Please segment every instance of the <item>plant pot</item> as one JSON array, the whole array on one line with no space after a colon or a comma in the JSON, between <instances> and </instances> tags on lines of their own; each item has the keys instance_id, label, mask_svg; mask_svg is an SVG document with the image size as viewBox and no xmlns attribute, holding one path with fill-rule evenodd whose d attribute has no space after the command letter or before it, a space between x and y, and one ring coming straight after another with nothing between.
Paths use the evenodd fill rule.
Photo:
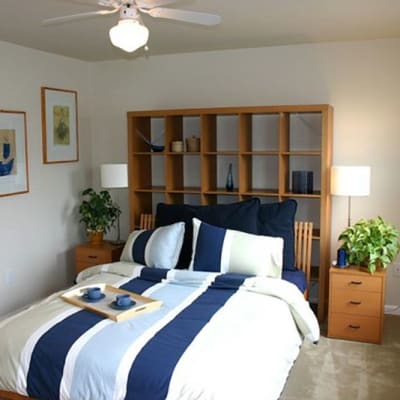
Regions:
<instances>
[{"instance_id":1,"label":"plant pot","mask_svg":"<svg viewBox=\"0 0 400 400\"><path fill-rule=\"evenodd\" d=\"M94 231L88 231L87 233L89 242L93 244L99 244L103 242L103 240L104 232Z\"/></svg>"}]
</instances>

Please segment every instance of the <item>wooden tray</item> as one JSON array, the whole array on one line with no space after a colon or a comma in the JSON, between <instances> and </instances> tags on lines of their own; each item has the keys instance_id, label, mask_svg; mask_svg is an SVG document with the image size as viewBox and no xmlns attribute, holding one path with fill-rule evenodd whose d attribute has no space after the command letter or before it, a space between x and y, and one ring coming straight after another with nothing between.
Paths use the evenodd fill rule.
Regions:
<instances>
[{"instance_id":1,"label":"wooden tray","mask_svg":"<svg viewBox=\"0 0 400 400\"><path fill-rule=\"evenodd\" d=\"M61 295L61 298L67 302L74 305L97 313L118 322L131 318L140 314L146 312L159 308L162 304L162 301L156 300L105 284L91 284L68 291ZM111 308L110 305L118 294L129 294L132 299L136 301L136 303L133 307L126 310L120 310ZM81 299L81 297L89 287L100 287L105 296L104 298L94 303L88 303Z\"/></svg>"}]
</instances>

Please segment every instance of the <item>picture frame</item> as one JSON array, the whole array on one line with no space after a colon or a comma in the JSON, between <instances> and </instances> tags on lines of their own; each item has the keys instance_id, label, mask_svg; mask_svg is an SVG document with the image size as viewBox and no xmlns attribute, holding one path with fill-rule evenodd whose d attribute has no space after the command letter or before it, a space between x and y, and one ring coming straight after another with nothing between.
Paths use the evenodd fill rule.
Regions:
<instances>
[{"instance_id":1,"label":"picture frame","mask_svg":"<svg viewBox=\"0 0 400 400\"><path fill-rule=\"evenodd\" d=\"M77 96L78 91L45 87L41 87L42 119L42 130L43 162L45 164L75 162L79 161L78 113Z\"/></svg>"},{"instance_id":2,"label":"picture frame","mask_svg":"<svg viewBox=\"0 0 400 400\"><path fill-rule=\"evenodd\" d=\"M29 192L29 187L27 141L26 118L26 112L22 111L0 110L0 197L25 193Z\"/></svg>"}]
</instances>

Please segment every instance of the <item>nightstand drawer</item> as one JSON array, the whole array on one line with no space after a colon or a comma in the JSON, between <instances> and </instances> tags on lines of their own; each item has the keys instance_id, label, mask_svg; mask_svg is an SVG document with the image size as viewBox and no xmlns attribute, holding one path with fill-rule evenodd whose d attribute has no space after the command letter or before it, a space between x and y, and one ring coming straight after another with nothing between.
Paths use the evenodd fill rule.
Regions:
<instances>
[{"instance_id":1,"label":"nightstand drawer","mask_svg":"<svg viewBox=\"0 0 400 400\"><path fill-rule=\"evenodd\" d=\"M102 262L99 262L95 261L91 262L76 260L75 265L75 273L77 274L83 270L89 267L94 266L100 264L102 264Z\"/></svg>"},{"instance_id":2,"label":"nightstand drawer","mask_svg":"<svg viewBox=\"0 0 400 400\"><path fill-rule=\"evenodd\" d=\"M97 249L81 247L80 248L76 250L76 260L82 261L82 262L99 264L104 263L110 262L112 258L111 256L111 252L107 251L102 251L101 249L95 250Z\"/></svg>"},{"instance_id":3,"label":"nightstand drawer","mask_svg":"<svg viewBox=\"0 0 400 400\"><path fill-rule=\"evenodd\" d=\"M354 314L362 316L379 317L381 313L382 306L381 301L381 294L377 292L354 291L353 289L337 289L332 293L331 300L331 304L332 312L337 313L341 313Z\"/></svg>"},{"instance_id":4,"label":"nightstand drawer","mask_svg":"<svg viewBox=\"0 0 400 400\"><path fill-rule=\"evenodd\" d=\"M346 314L332 313L329 320L329 327L328 336L330 337L346 339L358 341L379 343L381 339L381 321L379 317L354 316Z\"/></svg>"},{"instance_id":5,"label":"nightstand drawer","mask_svg":"<svg viewBox=\"0 0 400 400\"><path fill-rule=\"evenodd\" d=\"M339 274L335 273L331 275L332 283L336 289L350 289L354 291L362 291L375 292L382 293L382 280L373 276L365 276L346 274Z\"/></svg>"}]
</instances>

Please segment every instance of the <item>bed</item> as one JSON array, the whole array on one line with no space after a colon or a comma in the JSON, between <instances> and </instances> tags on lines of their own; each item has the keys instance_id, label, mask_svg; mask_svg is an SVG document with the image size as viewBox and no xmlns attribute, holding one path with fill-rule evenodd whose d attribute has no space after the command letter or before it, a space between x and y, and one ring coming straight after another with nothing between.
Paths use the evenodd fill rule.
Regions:
<instances>
[{"instance_id":1,"label":"bed","mask_svg":"<svg viewBox=\"0 0 400 400\"><path fill-rule=\"evenodd\" d=\"M186 228L182 221L159 225L157 229L133 231L129 237L119 262L91 267L78 274L76 287L83 288L104 283L162 301L161 308L118 323L100 315L69 304L60 298L62 291L0 322L0 398L13 399L25 398L78 400L99 399L115 400L124 399L188 399L278 399L304 339L317 343L319 338L318 323L304 296L304 288L297 276L307 276L298 269L278 271L276 265L283 262L276 255L283 252L283 240L278 237L274 238L247 233L209 224L196 218L192 222L192 255L190 265L185 269L172 268L181 256ZM267 270L257 255L257 251L269 260ZM265 253L266 242L271 249L276 245L278 250ZM293 246L297 242L293 226ZM298 245L294 257L300 253ZM253 256L244 256L249 250Z\"/></svg>"}]
</instances>

